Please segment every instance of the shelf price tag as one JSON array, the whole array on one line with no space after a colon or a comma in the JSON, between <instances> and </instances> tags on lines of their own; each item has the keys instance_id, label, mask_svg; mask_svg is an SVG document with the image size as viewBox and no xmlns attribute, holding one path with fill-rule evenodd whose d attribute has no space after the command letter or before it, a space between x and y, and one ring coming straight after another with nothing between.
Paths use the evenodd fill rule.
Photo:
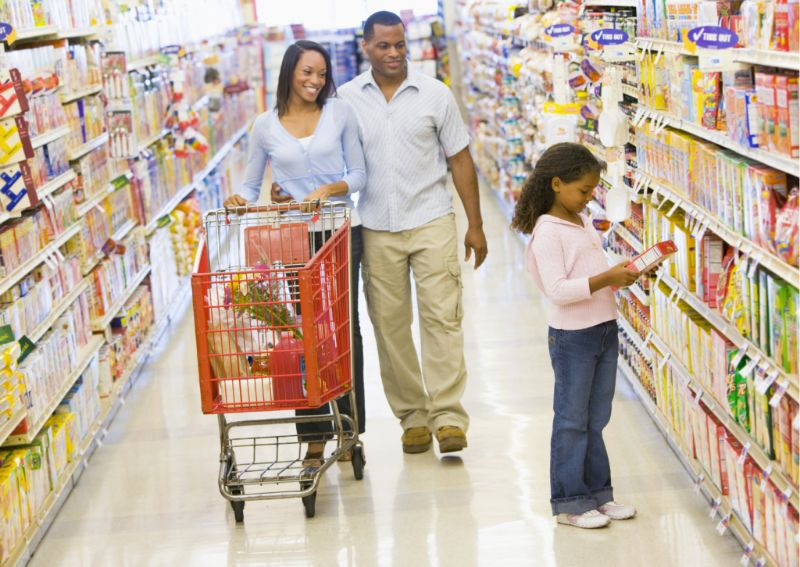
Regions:
<instances>
[{"instance_id":1,"label":"shelf price tag","mask_svg":"<svg viewBox=\"0 0 800 567\"><path fill-rule=\"evenodd\" d=\"M730 518L730 512L721 519L717 526L716 530L720 536L724 535L727 530Z\"/></svg>"},{"instance_id":2,"label":"shelf price tag","mask_svg":"<svg viewBox=\"0 0 800 567\"><path fill-rule=\"evenodd\" d=\"M705 480L705 476L702 472L695 480L693 488L694 492L698 494L700 493L702 485Z\"/></svg>"},{"instance_id":3,"label":"shelf price tag","mask_svg":"<svg viewBox=\"0 0 800 567\"><path fill-rule=\"evenodd\" d=\"M671 209L666 214L669 219L677 210L680 206L682 202L682 200L680 199L676 199L676 201Z\"/></svg>"},{"instance_id":4,"label":"shelf price tag","mask_svg":"<svg viewBox=\"0 0 800 567\"><path fill-rule=\"evenodd\" d=\"M756 381L755 388L757 393L761 395L766 395L769 388L775 381L777 378L777 370L772 370L774 371L767 375L764 379L760 379Z\"/></svg>"},{"instance_id":5,"label":"shelf price tag","mask_svg":"<svg viewBox=\"0 0 800 567\"><path fill-rule=\"evenodd\" d=\"M659 368L658 366L659 371L662 371L665 366L670 359L671 357L671 353L667 353L661 360L659 363Z\"/></svg>"},{"instance_id":6,"label":"shelf price tag","mask_svg":"<svg viewBox=\"0 0 800 567\"><path fill-rule=\"evenodd\" d=\"M714 500L710 510L709 517L713 519L714 518L715 518L721 506L721 500L717 498Z\"/></svg>"},{"instance_id":7,"label":"shelf price tag","mask_svg":"<svg viewBox=\"0 0 800 567\"><path fill-rule=\"evenodd\" d=\"M694 398L694 401L695 405L699 406L704 393L704 392L698 385L698 389L696 394Z\"/></svg>"},{"instance_id":8,"label":"shelf price tag","mask_svg":"<svg viewBox=\"0 0 800 567\"><path fill-rule=\"evenodd\" d=\"M770 463L764 470L762 474L762 479L759 487L762 492L766 491L767 487L767 483L773 469Z\"/></svg>"},{"instance_id":9,"label":"shelf price tag","mask_svg":"<svg viewBox=\"0 0 800 567\"><path fill-rule=\"evenodd\" d=\"M755 544L751 541L745 548L742 556L740 560L740 565L744 567L748 567L749 566L752 555L755 548Z\"/></svg>"},{"instance_id":10,"label":"shelf price tag","mask_svg":"<svg viewBox=\"0 0 800 567\"><path fill-rule=\"evenodd\" d=\"M750 280L754 280L757 270L764 256L760 254L754 254L750 267L747 273L747 275Z\"/></svg>"},{"instance_id":11,"label":"shelf price tag","mask_svg":"<svg viewBox=\"0 0 800 567\"><path fill-rule=\"evenodd\" d=\"M750 375L754 370L757 365L761 359L761 355L757 355L750 360L740 372L741 376L746 377Z\"/></svg>"},{"instance_id":12,"label":"shelf price tag","mask_svg":"<svg viewBox=\"0 0 800 567\"><path fill-rule=\"evenodd\" d=\"M731 363L734 368L738 367L739 364L746 354L749 346L749 344L746 339L739 348L737 353L733 359L732 359Z\"/></svg>"},{"instance_id":13,"label":"shelf price tag","mask_svg":"<svg viewBox=\"0 0 800 567\"><path fill-rule=\"evenodd\" d=\"M653 330L649 331L644 340L642 344L642 349L646 349L653 336Z\"/></svg>"},{"instance_id":14,"label":"shelf price tag","mask_svg":"<svg viewBox=\"0 0 800 567\"><path fill-rule=\"evenodd\" d=\"M749 441L743 446L741 455L737 458L737 464L740 469L744 467L751 445Z\"/></svg>"},{"instance_id":15,"label":"shelf price tag","mask_svg":"<svg viewBox=\"0 0 800 567\"><path fill-rule=\"evenodd\" d=\"M789 384L789 380L784 380L780 385L770 400L769 405L773 408L777 408L780 404L782 399L788 388Z\"/></svg>"}]
</instances>

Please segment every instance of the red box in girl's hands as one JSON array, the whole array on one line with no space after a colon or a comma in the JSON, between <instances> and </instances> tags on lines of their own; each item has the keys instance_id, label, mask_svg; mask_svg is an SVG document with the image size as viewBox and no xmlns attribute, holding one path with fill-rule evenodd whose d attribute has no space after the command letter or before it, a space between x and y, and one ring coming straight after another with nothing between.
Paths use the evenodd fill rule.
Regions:
<instances>
[{"instance_id":1,"label":"red box in girl's hands","mask_svg":"<svg viewBox=\"0 0 800 567\"><path fill-rule=\"evenodd\" d=\"M658 243L633 259L626 267L637 270L639 273L647 271L656 266L677 252L677 247L672 240L667 240Z\"/></svg>"}]
</instances>

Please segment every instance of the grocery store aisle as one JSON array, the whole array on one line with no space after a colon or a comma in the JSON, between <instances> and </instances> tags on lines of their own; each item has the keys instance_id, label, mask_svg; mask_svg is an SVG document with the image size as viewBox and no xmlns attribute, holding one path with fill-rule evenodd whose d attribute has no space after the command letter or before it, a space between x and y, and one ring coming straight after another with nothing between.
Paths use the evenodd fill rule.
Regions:
<instances>
[{"instance_id":1,"label":"grocery store aisle","mask_svg":"<svg viewBox=\"0 0 800 567\"><path fill-rule=\"evenodd\" d=\"M618 498L639 507L640 517L593 533L556 525L549 512L548 476L552 386L543 311L530 279L523 272L522 247L490 194L483 197L490 256L481 271L465 270L465 324L470 381L465 404L472 416L470 447L461 457L442 459L435 453L403 455L399 440L401 432L383 398L371 328L365 324L368 432L364 439L368 461L364 481L356 482L349 464L337 465L321 484L315 519L306 520L299 500L247 503L244 525L236 526L231 511L216 490L218 435L215 417L200 414L191 314L169 335L144 371L104 442L31 562L33 566L252 565L464 566L501 565L619 566L646 556L648 566L699 565L710 567L736 564L743 551L730 536L719 537L702 498L695 493L688 477L624 381L620 381L612 422L607 432Z\"/></svg>"}]
</instances>

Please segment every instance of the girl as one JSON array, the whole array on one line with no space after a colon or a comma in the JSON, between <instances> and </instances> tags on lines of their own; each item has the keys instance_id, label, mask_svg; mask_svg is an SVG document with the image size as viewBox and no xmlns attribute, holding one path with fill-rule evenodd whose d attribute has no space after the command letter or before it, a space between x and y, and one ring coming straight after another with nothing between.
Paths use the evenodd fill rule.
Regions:
<instances>
[{"instance_id":1,"label":"girl","mask_svg":"<svg viewBox=\"0 0 800 567\"><path fill-rule=\"evenodd\" d=\"M639 277L638 273L624 267L624 263L609 269L599 238L591 222L582 212L591 199L605 165L582 145L561 142L547 149L537 162L533 173L526 182L514 214L512 227L532 236L527 251L528 266L538 287L555 306L549 317L549 351L555 376L554 415L551 443L551 507L559 523L584 528L599 528L608 525L611 519L620 520L634 517L635 508L613 502L609 462L602 433L610 418L617 371L618 341L615 300L612 287L627 287Z\"/></svg>"},{"instance_id":2,"label":"girl","mask_svg":"<svg viewBox=\"0 0 800 567\"><path fill-rule=\"evenodd\" d=\"M351 281L354 370L359 434L364 432L363 352L358 315L358 282L362 248L361 226L350 196L363 188L366 182L365 164L356 117L346 102L335 98L336 90L332 77L330 56L322 46L310 41L298 41L287 49L281 65L276 94L276 108L259 116L254 123L242 195L234 195L225 201L225 207L243 206L258 199L268 161L271 166L274 183L272 191L273 201L295 200L309 202L319 200L345 201L351 208ZM298 424L297 429L301 440L310 443L303 464L308 467L319 467L322 463L325 442L333 428L330 422ZM298 411L299 416L327 414L330 409L325 405L318 409ZM355 415L346 396L338 402L341 410L351 416Z\"/></svg>"}]
</instances>

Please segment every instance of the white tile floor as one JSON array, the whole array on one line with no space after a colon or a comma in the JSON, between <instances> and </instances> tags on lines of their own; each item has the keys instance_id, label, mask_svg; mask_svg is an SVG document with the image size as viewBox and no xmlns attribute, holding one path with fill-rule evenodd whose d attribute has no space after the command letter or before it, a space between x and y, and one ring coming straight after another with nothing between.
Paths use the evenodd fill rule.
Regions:
<instances>
[{"instance_id":1,"label":"white tile floor","mask_svg":"<svg viewBox=\"0 0 800 567\"><path fill-rule=\"evenodd\" d=\"M243 526L236 526L231 511L216 490L218 439L216 418L200 414L191 315L186 317L145 370L79 484L31 562L33 566L257 565L460 566L583 565L716 566L735 565L743 552L730 536L718 536L703 499L694 493L688 477L622 378L607 436L618 499L637 505L640 517L594 533L556 525L550 515L548 474L552 392L552 375L546 347L546 332L538 295L522 268L522 247L491 196L484 196L484 212L491 256L479 272L465 271L466 353L470 377L465 403L472 416L469 447L460 458L441 459L435 452L410 456L401 453L399 428L382 395L371 327L365 323L368 431L364 438L368 459L364 481L355 482L350 466L337 464L323 480L317 500L317 517L306 521L299 500L248 503Z\"/></svg>"}]
</instances>

